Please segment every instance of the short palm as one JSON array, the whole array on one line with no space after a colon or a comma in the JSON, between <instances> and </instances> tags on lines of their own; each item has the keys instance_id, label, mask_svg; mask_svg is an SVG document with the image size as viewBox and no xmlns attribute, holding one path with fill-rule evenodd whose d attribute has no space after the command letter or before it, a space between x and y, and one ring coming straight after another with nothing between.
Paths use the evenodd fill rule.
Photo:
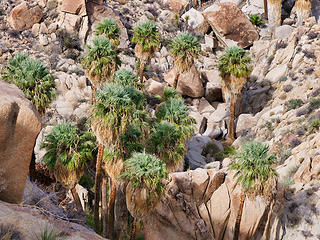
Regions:
<instances>
[{"instance_id":1,"label":"short palm","mask_svg":"<svg viewBox=\"0 0 320 240\"><path fill-rule=\"evenodd\" d=\"M117 52L115 48L112 44L107 38L103 37L96 37L93 41L93 46L87 46L87 52L83 55L83 59L84 59L82 63L85 68L89 78L95 86L99 86L102 82L106 82L110 78L111 78L117 69L121 62L120 61L117 55Z\"/></svg>"},{"instance_id":2,"label":"short palm","mask_svg":"<svg viewBox=\"0 0 320 240\"><path fill-rule=\"evenodd\" d=\"M116 83L122 86L132 86L137 88L141 87L141 83L138 82L138 78L136 74L132 73L132 71L127 69L121 69L117 71L112 79L110 79L111 84L112 83Z\"/></svg>"},{"instance_id":3,"label":"short palm","mask_svg":"<svg viewBox=\"0 0 320 240\"><path fill-rule=\"evenodd\" d=\"M50 102L52 101L55 96L55 83L53 77L50 73L48 69L39 61L32 58L25 54L18 54L10 60L9 60L8 64L4 66L4 70L1 74L2 79L10 83L14 84L22 90L26 96L34 105L38 111L42 114L45 112L45 108L49 106Z\"/></svg>"},{"instance_id":4,"label":"short palm","mask_svg":"<svg viewBox=\"0 0 320 240\"><path fill-rule=\"evenodd\" d=\"M197 38L192 36L190 33L181 33L176 37L174 38L171 44L171 53L173 56L175 60L175 65L178 69L179 71L183 72L188 70L194 63L194 58L197 58L199 54L201 48Z\"/></svg>"},{"instance_id":5,"label":"short palm","mask_svg":"<svg viewBox=\"0 0 320 240\"><path fill-rule=\"evenodd\" d=\"M150 58L152 55L158 48L160 44L160 34L155 23L148 21L144 22L143 22L136 26L133 30L133 35L132 42L136 44L136 53L139 58L144 60Z\"/></svg>"},{"instance_id":6,"label":"short palm","mask_svg":"<svg viewBox=\"0 0 320 240\"><path fill-rule=\"evenodd\" d=\"M237 177L237 181L241 184L245 191L258 190L266 184L268 180L276 176L276 171L272 167L276 162L276 157L273 155L268 155L269 147L261 142L252 142L245 145L242 150L237 156L237 161L232 164L231 169L236 170L235 177Z\"/></svg>"},{"instance_id":7,"label":"short palm","mask_svg":"<svg viewBox=\"0 0 320 240\"><path fill-rule=\"evenodd\" d=\"M97 25L95 33L98 35L104 36L105 37L109 39L110 41L115 47L119 45L119 39L121 32L120 28L119 27L116 22L112 19L107 18L105 19Z\"/></svg>"}]
</instances>

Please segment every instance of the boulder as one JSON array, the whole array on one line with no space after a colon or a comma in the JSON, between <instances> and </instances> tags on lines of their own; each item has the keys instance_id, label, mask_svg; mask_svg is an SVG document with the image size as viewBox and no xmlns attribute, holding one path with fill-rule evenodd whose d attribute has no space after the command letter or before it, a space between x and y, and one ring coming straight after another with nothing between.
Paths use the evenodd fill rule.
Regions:
<instances>
[{"instance_id":1,"label":"boulder","mask_svg":"<svg viewBox=\"0 0 320 240\"><path fill-rule=\"evenodd\" d=\"M175 67L168 73L164 76L164 80L173 87L174 83L178 73L179 75L179 76L176 90L183 95L196 98L198 97L202 97L204 94L204 89L198 72L194 65L189 70L179 74L177 68Z\"/></svg>"},{"instance_id":2,"label":"boulder","mask_svg":"<svg viewBox=\"0 0 320 240\"><path fill-rule=\"evenodd\" d=\"M83 16L87 14L86 11L86 1L84 0L66 0L62 1L62 3L61 11L64 12L65 12L78 15L81 16Z\"/></svg>"},{"instance_id":3,"label":"boulder","mask_svg":"<svg viewBox=\"0 0 320 240\"><path fill-rule=\"evenodd\" d=\"M164 89L164 85L159 82L152 79L149 79L146 83L146 89L147 93L151 96L160 95L158 96L163 96Z\"/></svg>"},{"instance_id":4,"label":"boulder","mask_svg":"<svg viewBox=\"0 0 320 240\"><path fill-rule=\"evenodd\" d=\"M239 9L235 3L228 2L224 3L214 4L204 10L203 14L206 19L212 28L219 40L223 42L227 47L235 46L237 45L243 48L251 46L253 42L259 39L259 35L255 28L246 15Z\"/></svg>"},{"instance_id":5,"label":"boulder","mask_svg":"<svg viewBox=\"0 0 320 240\"><path fill-rule=\"evenodd\" d=\"M302 183L306 184L310 182L313 179L319 179L320 171L320 155L318 155L313 158L307 157L306 157L293 177L295 183Z\"/></svg>"},{"instance_id":6,"label":"boulder","mask_svg":"<svg viewBox=\"0 0 320 240\"><path fill-rule=\"evenodd\" d=\"M180 15L185 9L188 5L190 3L186 0L162 0L163 3L169 10L174 12Z\"/></svg>"},{"instance_id":7,"label":"boulder","mask_svg":"<svg viewBox=\"0 0 320 240\"><path fill-rule=\"evenodd\" d=\"M284 25L277 27L275 30L275 38L281 39L285 39L289 37L293 31L294 29L294 28L288 25Z\"/></svg>"},{"instance_id":8,"label":"boulder","mask_svg":"<svg viewBox=\"0 0 320 240\"><path fill-rule=\"evenodd\" d=\"M26 180L36 138L41 129L41 122L39 114L31 103L19 88L13 85L0 81L0 162L0 166L3 182L0 193L0 200L12 203L19 203L22 199Z\"/></svg>"},{"instance_id":9,"label":"boulder","mask_svg":"<svg viewBox=\"0 0 320 240\"><path fill-rule=\"evenodd\" d=\"M203 35L207 32L209 28L209 24L208 23L200 12L193 8L192 8L184 14L183 13L182 18L186 21L187 17L188 19L188 24L195 32L195 33Z\"/></svg>"},{"instance_id":10,"label":"boulder","mask_svg":"<svg viewBox=\"0 0 320 240\"><path fill-rule=\"evenodd\" d=\"M265 77L265 79L270 81L273 85L274 84L278 83L281 77L285 76L287 71L288 67L287 65L281 65L276 67L270 71L269 71Z\"/></svg>"},{"instance_id":11,"label":"boulder","mask_svg":"<svg viewBox=\"0 0 320 240\"><path fill-rule=\"evenodd\" d=\"M222 79L219 74L219 71L217 70L206 70L201 72L201 77L207 82L205 92L205 98L211 103L217 101L221 101L222 99Z\"/></svg>"},{"instance_id":12,"label":"boulder","mask_svg":"<svg viewBox=\"0 0 320 240\"><path fill-rule=\"evenodd\" d=\"M251 114L242 114L238 117L236 127L236 135L237 137L244 136L248 133L249 133L252 128L256 126L257 123L257 119Z\"/></svg>"},{"instance_id":13,"label":"boulder","mask_svg":"<svg viewBox=\"0 0 320 240\"><path fill-rule=\"evenodd\" d=\"M9 15L7 19L9 25L14 29L19 31L23 31L28 29L30 28L36 23L40 22L41 18L43 17L43 13L41 8L37 5L32 7L26 2L24 1L17 6L13 8Z\"/></svg>"}]
</instances>

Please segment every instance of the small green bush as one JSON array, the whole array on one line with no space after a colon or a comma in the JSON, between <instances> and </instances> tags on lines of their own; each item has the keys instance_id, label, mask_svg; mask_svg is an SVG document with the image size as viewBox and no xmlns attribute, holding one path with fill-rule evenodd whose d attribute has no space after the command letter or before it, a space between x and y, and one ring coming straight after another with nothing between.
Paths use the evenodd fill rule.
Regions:
<instances>
[{"instance_id":1,"label":"small green bush","mask_svg":"<svg viewBox=\"0 0 320 240\"><path fill-rule=\"evenodd\" d=\"M292 99L288 101L287 106L287 111L289 111L293 109L296 109L303 105L303 101L300 99Z\"/></svg>"},{"instance_id":2,"label":"small green bush","mask_svg":"<svg viewBox=\"0 0 320 240\"><path fill-rule=\"evenodd\" d=\"M115 47L119 45L119 39L121 32L120 28L119 27L116 22L112 19L107 18L105 19L97 25L95 32L98 35L102 35L109 39Z\"/></svg>"},{"instance_id":3,"label":"small green bush","mask_svg":"<svg viewBox=\"0 0 320 240\"><path fill-rule=\"evenodd\" d=\"M10 83L14 84L22 90L26 96L34 105L38 111L42 114L45 112L45 108L49 106L50 102L52 101L55 96L55 83L53 77L47 68L39 61L32 58L25 54L18 53L16 56L9 60L9 62L5 65L1 74L2 79Z\"/></svg>"},{"instance_id":4,"label":"small green bush","mask_svg":"<svg viewBox=\"0 0 320 240\"><path fill-rule=\"evenodd\" d=\"M132 73L132 71L127 69L121 69L117 71L112 79L110 79L110 83L115 83L120 85L124 87L127 87L132 86L136 88L140 88L142 85L143 84L139 83L138 78L136 74Z\"/></svg>"},{"instance_id":5,"label":"small green bush","mask_svg":"<svg viewBox=\"0 0 320 240\"><path fill-rule=\"evenodd\" d=\"M320 108L320 98L315 98L311 99L311 100L309 104L309 108L311 112L312 111L318 108Z\"/></svg>"},{"instance_id":6,"label":"small green bush","mask_svg":"<svg viewBox=\"0 0 320 240\"><path fill-rule=\"evenodd\" d=\"M52 228L53 229L49 229L47 226L44 230L42 230L40 234L36 236L37 240L64 240L63 235L64 237L65 233L59 232Z\"/></svg>"},{"instance_id":7,"label":"small green bush","mask_svg":"<svg viewBox=\"0 0 320 240\"><path fill-rule=\"evenodd\" d=\"M257 26L263 25L264 23L259 15L255 14L254 14L249 17L251 18L249 18L251 23Z\"/></svg>"}]
</instances>

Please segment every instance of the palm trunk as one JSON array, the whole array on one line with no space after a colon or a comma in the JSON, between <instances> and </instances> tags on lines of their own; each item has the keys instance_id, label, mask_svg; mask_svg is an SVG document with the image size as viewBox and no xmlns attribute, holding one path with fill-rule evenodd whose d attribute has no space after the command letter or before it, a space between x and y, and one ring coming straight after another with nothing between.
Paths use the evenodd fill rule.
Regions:
<instances>
[{"instance_id":1,"label":"palm trunk","mask_svg":"<svg viewBox=\"0 0 320 240\"><path fill-rule=\"evenodd\" d=\"M108 223L109 224L108 229L108 238L112 240L114 235L114 218L115 218L114 214L114 210L116 194L116 183L114 179L111 179L110 190L110 194L108 210L109 210Z\"/></svg>"},{"instance_id":2,"label":"palm trunk","mask_svg":"<svg viewBox=\"0 0 320 240\"><path fill-rule=\"evenodd\" d=\"M102 191L101 189L102 195L102 199L101 203L102 207L102 212L101 216L102 222L102 233L103 237L107 237L108 214L107 205L107 198L108 192L107 194L108 178L106 177L105 176L102 180Z\"/></svg>"},{"instance_id":3,"label":"palm trunk","mask_svg":"<svg viewBox=\"0 0 320 240\"><path fill-rule=\"evenodd\" d=\"M93 105L95 101L95 95L96 89L94 85L92 85L92 89L91 102L92 106Z\"/></svg>"},{"instance_id":4,"label":"palm trunk","mask_svg":"<svg viewBox=\"0 0 320 240\"><path fill-rule=\"evenodd\" d=\"M240 197L240 204L237 217L236 219L234 231L234 235L233 240L238 240L240 235L239 236L240 230L240 226L242 215L244 204L245 199L245 195L243 192Z\"/></svg>"},{"instance_id":5,"label":"palm trunk","mask_svg":"<svg viewBox=\"0 0 320 240\"><path fill-rule=\"evenodd\" d=\"M264 0L264 19L267 20L268 20L268 7L267 0Z\"/></svg>"},{"instance_id":6,"label":"palm trunk","mask_svg":"<svg viewBox=\"0 0 320 240\"><path fill-rule=\"evenodd\" d=\"M143 83L144 70L145 66L145 61L142 60L141 63L139 73L140 82Z\"/></svg>"},{"instance_id":7,"label":"palm trunk","mask_svg":"<svg viewBox=\"0 0 320 240\"><path fill-rule=\"evenodd\" d=\"M174 80L173 87L175 90L177 87L178 81L180 76L180 72L179 74L178 72Z\"/></svg>"},{"instance_id":8,"label":"palm trunk","mask_svg":"<svg viewBox=\"0 0 320 240\"><path fill-rule=\"evenodd\" d=\"M235 97L233 93L231 93L230 102L230 116L229 127L229 131L228 138L233 142L235 139L234 121L235 119Z\"/></svg>"},{"instance_id":9,"label":"palm trunk","mask_svg":"<svg viewBox=\"0 0 320 240\"><path fill-rule=\"evenodd\" d=\"M268 19L269 27L272 33L274 33L276 27L280 26L281 22L281 9L282 3L281 5L281 0L269 0L268 3Z\"/></svg>"},{"instance_id":10,"label":"palm trunk","mask_svg":"<svg viewBox=\"0 0 320 240\"><path fill-rule=\"evenodd\" d=\"M74 200L76 204L77 209L83 211L82 205L78 194L76 190L76 187L75 187L71 189L71 192Z\"/></svg>"},{"instance_id":11,"label":"palm trunk","mask_svg":"<svg viewBox=\"0 0 320 240\"><path fill-rule=\"evenodd\" d=\"M101 168L102 157L104 149L104 145L100 144L98 149L98 153L96 165L95 187L95 194L94 213L94 228L95 232L99 233L99 212L100 194L100 189L102 177Z\"/></svg>"},{"instance_id":12,"label":"palm trunk","mask_svg":"<svg viewBox=\"0 0 320 240\"><path fill-rule=\"evenodd\" d=\"M136 221L134 217L132 217L131 232L130 236L130 240L135 240L136 238Z\"/></svg>"},{"instance_id":13,"label":"palm trunk","mask_svg":"<svg viewBox=\"0 0 320 240\"><path fill-rule=\"evenodd\" d=\"M297 0L296 3L297 21L297 26L301 26L308 17L309 19L311 12L311 1L309 0Z\"/></svg>"}]
</instances>

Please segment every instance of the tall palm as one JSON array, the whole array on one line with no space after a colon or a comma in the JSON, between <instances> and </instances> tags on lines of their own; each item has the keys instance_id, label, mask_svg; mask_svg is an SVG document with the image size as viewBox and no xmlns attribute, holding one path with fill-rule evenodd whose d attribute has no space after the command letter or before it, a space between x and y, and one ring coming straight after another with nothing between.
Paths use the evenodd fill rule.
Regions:
<instances>
[{"instance_id":1,"label":"tall palm","mask_svg":"<svg viewBox=\"0 0 320 240\"><path fill-rule=\"evenodd\" d=\"M140 71L139 73L140 81L143 82L143 74L145 66L145 65L159 47L160 45L160 34L155 23L148 21L144 22L142 22L136 26L133 30L133 35L132 42L136 44L135 48L135 52L140 61Z\"/></svg>"},{"instance_id":2,"label":"tall palm","mask_svg":"<svg viewBox=\"0 0 320 240\"><path fill-rule=\"evenodd\" d=\"M275 30L275 28L281 25L281 16L282 0L268 0L267 4L268 10L268 23L269 27L273 33Z\"/></svg>"},{"instance_id":3,"label":"tall palm","mask_svg":"<svg viewBox=\"0 0 320 240\"><path fill-rule=\"evenodd\" d=\"M181 33L176 37L174 38L171 44L171 53L174 58L174 64L177 70L177 74L174 81L173 87L176 88L178 83L179 77L181 73L188 71L194 66L194 58L198 58L199 54L201 48L197 38L192 36L190 33Z\"/></svg>"},{"instance_id":4,"label":"tall palm","mask_svg":"<svg viewBox=\"0 0 320 240\"><path fill-rule=\"evenodd\" d=\"M298 26L302 25L305 20L309 17L310 17L311 11L311 0L296 0L296 5L295 3L297 15L297 24Z\"/></svg>"},{"instance_id":5,"label":"tall palm","mask_svg":"<svg viewBox=\"0 0 320 240\"><path fill-rule=\"evenodd\" d=\"M119 40L121 32L121 31L117 23L112 19L106 18L97 25L95 32L98 35L104 36L104 37L108 38L113 45L113 46L117 47L118 46L120 42Z\"/></svg>"},{"instance_id":6,"label":"tall palm","mask_svg":"<svg viewBox=\"0 0 320 240\"><path fill-rule=\"evenodd\" d=\"M92 127L97 137L97 139L100 145L99 150L99 161L101 166L103 146L107 147L104 153L105 158L104 165L104 169L106 173L111 179L109 206L109 221L108 219L109 227L109 238L112 238L114 224L113 213L116 190L116 180L123 168L123 164L125 151L125 146L122 145L121 136L126 133L128 126L135 121L135 112L140 109L141 109L144 103L144 97L142 93L131 86L127 87L112 83L103 86L100 92L97 93L97 99L93 106L93 112ZM99 206L95 207L95 224L98 225L99 217ZM99 182L101 178L96 180Z\"/></svg>"},{"instance_id":7,"label":"tall palm","mask_svg":"<svg viewBox=\"0 0 320 240\"><path fill-rule=\"evenodd\" d=\"M52 170L57 181L59 181L66 189L71 190L74 199L79 210L82 209L81 203L75 187L84 173L84 170L87 160L92 160L94 156L92 154L96 144L94 135L90 132L83 132L82 134L78 128L69 123L61 123L53 127L52 131L46 136L43 143L41 144L41 148L45 148L47 151L43 158L44 162L50 170Z\"/></svg>"},{"instance_id":8,"label":"tall palm","mask_svg":"<svg viewBox=\"0 0 320 240\"><path fill-rule=\"evenodd\" d=\"M94 100L95 89L100 86L103 82L107 82L111 78L112 78L118 67L121 63L117 55L117 51L110 41L106 38L101 36L93 38L93 46L87 45L87 52L83 55L83 59L82 64L86 70L86 74L92 83L93 84L92 89L92 103Z\"/></svg>"},{"instance_id":9,"label":"tall palm","mask_svg":"<svg viewBox=\"0 0 320 240\"><path fill-rule=\"evenodd\" d=\"M122 86L132 86L136 88L141 88L141 83L138 82L138 79L136 74L132 73L132 71L127 69L120 69L115 73L113 78L111 80L110 78L110 83L116 83L121 85Z\"/></svg>"},{"instance_id":10,"label":"tall palm","mask_svg":"<svg viewBox=\"0 0 320 240\"><path fill-rule=\"evenodd\" d=\"M247 77L251 74L251 69L248 64L250 63L251 59L246 56L246 51L239 47L231 47L226 50L224 55L219 59L219 67L220 75L222 78L228 94L230 99L230 115L229 130L228 135L229 141L233 142L235 138L234 124L235 116L235 103L240 96L241 100L241 94L243 87L247 80Z\"/></svg>"},{"instance_id":11,"label":"tall palm","mask_svg":"<svg viewBox=\"0 0 320 240\"><path fill-rule=\"evenodd\" d=\"M143 153L134 153L132 157L125 161L125 170L121 176L129 182L126 189L126 200L128 209L134 218L141 218L148 212L152 210L156 206L164 192L164 187L163 180L167 179L168 175L165 163L156 157L155 156ZM135 224L133 223L131 239L135 239L134 234Z\"/></svg>"},{"instance_id":12,"label":"tall palm","mask_svg":"<svg viewBox=\"0 0 320 240\"><path fill-rule=\"evenodd\" d=\"M242 214L245 199L247 194L253 195L254 196L263 194L266 196L270 195L270 192L267 192L272 181L276 176L276 170L272 167L276 162L276 157L273 155L268 155L269 147L261 142L252 142L245 145L240 153L238 154L237 159L231 166L231 169L236 170L234 177L237 177L237 182L241 184L243 190L240 199L240 204L234 230L234 240L239 240L239 233Z\"/></svg>"}]
</instances>

